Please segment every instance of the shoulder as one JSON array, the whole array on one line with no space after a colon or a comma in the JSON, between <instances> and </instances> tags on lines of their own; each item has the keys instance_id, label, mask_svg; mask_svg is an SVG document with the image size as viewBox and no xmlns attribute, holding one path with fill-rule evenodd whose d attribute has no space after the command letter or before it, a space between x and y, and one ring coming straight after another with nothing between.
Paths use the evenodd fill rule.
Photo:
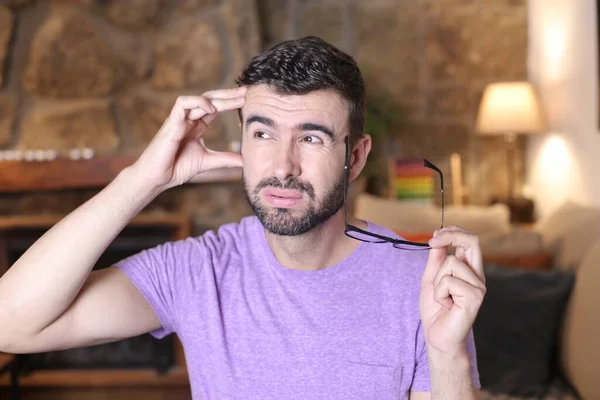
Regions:
<instances>
[{"instance_id":1,"label":"shoulder","mask_svg":"<svg viewBox=\"0 0 600 400\"><path fill-rule=\"evenodd\" d=\"M135 255L136 258L150 258L176 261L180 263L187 261L198 261L199 258L204 258L208 256L221 253L226 250L231 251L247 242L249 238L257 235L252 232L257 231L255 222L252 217L245 217L239 221L222 225L215 229L210 229L198 235L176 240L168 241L150 248L144 250Z\"/></svg>"},{"instance_id":2,"label":"shoulder","mask_svg":"<svg viewBox=\"0 0 600 400\"><path fill-rule=\"evenodd\" d=\"M248 242L257 240L260 230L258 226L259 222L256 216L247 216L236 222L229 223L222 225L217 229L204 232L197 240L210 251L221 251L225 250L230 251L240 250L247 245Z\"/></svg>"}]
</instances>

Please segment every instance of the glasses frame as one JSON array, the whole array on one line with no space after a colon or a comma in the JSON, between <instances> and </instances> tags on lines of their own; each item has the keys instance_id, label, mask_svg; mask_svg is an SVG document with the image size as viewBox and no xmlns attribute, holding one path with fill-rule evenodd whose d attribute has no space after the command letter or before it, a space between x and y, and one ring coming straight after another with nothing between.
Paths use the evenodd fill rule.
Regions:
<instances>
[{"instance_id":1,"label":"glasses frame","mask_svg":"<svg viewBox=\"0 0 600 400\"><path fill-rule=\"evenodd\" d=\"M369 243L390 243L395 247L407 250L427 250L432 248L426 243L407 241L402 239L385 236L366 231L348 223L347 208L347 195L349 184L350 154L351 155L350 149L349 136L345 136L345 146L344 183L344 196L343 201L345 228L344 233L353 239ZM424 166L437 172L440 178L441 200L441 221L440 230L444 225L444 184L443 173L439 168L429 161L425 159L423 161ZM356 232L375 239L374 241L364 240L351 236L351 232ZM401 246L413 246L415 249L408 249Z\"/></svg>"}]
</instances>

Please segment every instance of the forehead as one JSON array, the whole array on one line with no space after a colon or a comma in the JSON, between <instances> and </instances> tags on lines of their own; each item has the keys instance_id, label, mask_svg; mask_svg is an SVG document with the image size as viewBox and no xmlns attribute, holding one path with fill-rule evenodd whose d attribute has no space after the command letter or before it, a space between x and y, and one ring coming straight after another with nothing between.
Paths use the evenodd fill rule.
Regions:
<instances>
[{"instance_id":1,"label":"forehead","mask_svg":"<svg viewBox=\"0 0 600 400\"><path fill-rule=\"evenodd\" d=\"M269 117L283 123L288 122L297 122L297 120L321 120L324 122L343 124L347 122L349 109L347 104L339 94L329 90L314 91L303 95L284 95L275 92L265 85L256 85L250 87L246 94L246 102L242 109L242 114L244 119L251 114L256 114Z\"/></svg>"}]
</instances>

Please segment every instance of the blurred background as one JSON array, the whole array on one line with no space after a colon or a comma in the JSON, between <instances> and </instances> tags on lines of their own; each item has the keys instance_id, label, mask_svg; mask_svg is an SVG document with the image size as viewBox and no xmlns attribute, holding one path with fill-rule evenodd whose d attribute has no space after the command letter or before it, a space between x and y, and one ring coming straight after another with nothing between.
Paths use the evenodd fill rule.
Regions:
<instances>
[{"instance_id":1,"label":"blurred background","mask_svg":"<svg viewBox=\"0 0 600 400\"><path fill-rule=\"evenodd\" d=\"M425 157L444 171L447 224L459 224L480 235L489 274L489 292L478 327L482 381L488 398L598 398L600 357L591 338L600 332L600 323L590 307L596 291L586 285L600 275L594 261L600 254L600 181L597 176L598 137L597 9L596 0L133 0L4 0L0 2L0 274L47 229L103 187L138 156L158 130L178 96L234 85L234 80L252 56L283 40L315 34L355 56L367 82L367 132L375 138L375 148L366 170L352 186L351 209L358 216L388 226L404 237L425 238L439 224L440 202L437 177L419 167ZM184 358L176 337L160 341L144 336L109 345L29 356L6 355L0 398L136 398L189 398ZM199 234L251 213L243 197L239 171L216 171L200 183L173 189L159 196L109 247L96 268L103 268L125 256L162 242ZM240 133L235 112L216 119L205 136L208 147L219 150L239 150Z\"/></svg>"}]
</instances>

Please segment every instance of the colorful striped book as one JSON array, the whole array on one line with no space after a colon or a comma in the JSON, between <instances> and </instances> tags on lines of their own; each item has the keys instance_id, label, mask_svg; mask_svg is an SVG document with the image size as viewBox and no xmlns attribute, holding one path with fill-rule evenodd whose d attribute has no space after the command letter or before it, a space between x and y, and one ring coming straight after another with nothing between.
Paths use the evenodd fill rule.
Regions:
<instances>
[{"instance_id":1,"label":"colorful striped book","mask_svg":"<svg viewBox=\"0 0 600 400\"><path fill-rule=\"evenodd\" d=\"M415 159L408 160L404 159L394 161L390 169L390 179L392 187L392 193L395 198L399 200L403 200L430 203L434 201L434 182L433 171L423 165L423 160Z\"/></svg>"}]
</instances>

